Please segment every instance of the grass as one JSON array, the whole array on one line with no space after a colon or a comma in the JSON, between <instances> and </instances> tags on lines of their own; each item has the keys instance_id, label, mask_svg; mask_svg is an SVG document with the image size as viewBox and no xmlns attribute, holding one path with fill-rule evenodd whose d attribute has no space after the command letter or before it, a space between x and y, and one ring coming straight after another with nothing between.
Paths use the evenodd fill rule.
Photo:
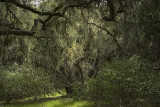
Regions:
<instances>
[{"instance_id":1,"label":"grass","mask_svg":"<svg viewBox=\"0 0 160 107\"><path fill-rule=\"evenodd\" d=\"M75 101L72 99L67 98L63 98L63 99L52 100L40 102L29 103L21 104L13 104L2 106L3 107L90 107L94 104L86 101Z\"/></svg>"},{"instance_id":2,"label":"grass","mask_svg":"<svg viewBox=\"0 0 160 107\"><path fill-rule=\"evenodd\" d=\"M1 104L0 103L0 107L85 107L90 107L94 105L95 104L87 101L74 101L73 99L64 97L63 96L67 94L62 90L62 93L55 92L54 94L51 94L47 96L44 98L39 99L38 101L34 102L33 97L24 99L22 101L13 103L7 105L3 105L1 106Z\"/></svg>"}]
</instances>

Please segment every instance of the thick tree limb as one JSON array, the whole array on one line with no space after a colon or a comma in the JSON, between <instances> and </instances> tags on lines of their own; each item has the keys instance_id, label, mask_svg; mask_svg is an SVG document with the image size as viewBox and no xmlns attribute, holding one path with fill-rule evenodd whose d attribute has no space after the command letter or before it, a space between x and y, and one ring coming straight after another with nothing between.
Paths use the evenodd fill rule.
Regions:
<instances>
[{"instance_id":1,"label":"thick tree limb","mask_svg":"<svg viewBox=\"0 0 160 107\"><path fill-rule=\"evenodd\" d=\"M30 11L36 14L43 16L45 15L49 17L43 22L45 23L49 21L53 16L56 16L63 17L65 13L69 8L80 7L85 7L85 8L89 6L91 3L95 2L95 0L91 0L88 2L82 2L78 4L71 4L67 5L69 4L64 4L64 3L56 7L53 12L49 11L44 12L33 8L33 7L23 4L22 4L19 2L15 0L0 0L0 2L3 2L10 3L20 8L22 8L26 10ZM110 14L108 18L107 16L102 17L103 20L108 21L114 21L115 19L115 10L113 2L113 0L107 0L108 5ZM63 8L62 12L60 13L55 13L59 10L61 9ZM64 7L65 6L67 7Z\"/></svg>"},{"instance_id":2,"label":"thick tree limb","mask_svg":"<svg viewBox=\"0 0 160 107\"><path fill-rule=\"evenodd\" d=\"M115 19L115 10L113 2L113 0L107 0L108 5L109 9L109 13L110 13L109 17L107 16L102 17L103 20L106 21L114 21Z\"/></svg>"},{"instance_id":3,"label":"thick tree limb","mask_svg":"<svg viewBox=\"0 0 160 107\"><path fill-rule=\"evenodd\" d=\"M95 59L94 64L93 64L91 69L88 71L88 75L90 78L95 77L97 76L95 75L97 75L100 62L99 49L98 49L96 58Z\"/></svg>"},{"instance_id":4,"label":"thick tree limb","mask_svg":"<svg viewBox=\"0 0 160 107\"><path fill-rule=\"evenodd\" d=\"M69 5L64 9L62 13L56 13L56 11L57 11L63 7L64 5L64 3L56 7L53 12L47 11L49 12L45 12L34 9L34 8L20 3L15 0L0 0L0 2L3 2L10 3L20 8L23 8L24 9L32 12L39 15L47 15L48 16L49 14L50 17L55 16L60 16L60 18L63 14L64 16L64 14L68 8L79 7L83 7L88 5L92 2L95 0L91 0L90 2L81 3L77 5Z\"/></svg>"},{"instance_id":5,"label":"thick tree limb","mask_svg":"<svg viewBox=\"0 0 160 107\"><path fill-rule=\"evenodd\" d=\"M25 31L17 30L0 30L0 35L22 35L23 36L24 35L33 36L36 32Z\"/></svg>"},{"instance_id":6,"label":"thick tree limb","mask_svg":"<svg viewBox=\"0 0 160 107\"><path fill-rule=\"evenodd\" d=\"M46 39L48 42L49 37L51 39L53 39L53 38L49 36L45 37L47 36L37 36L33 35L37 32L32 31L28 31L16 30L0 30L0 36L3 35L1 36L5 35L3 36L8 35L15 35L21 37L32 37L38 39Z\"/></svg>"},{"instance_id":7,"label":"thick tree limb","mask_svg":"<svg viewBox=\"0 0 160 107\"><path fill-rule=\"evenodd\" d=\"M90 2L83 2L79 4L71 4L67 5L66 3L66 7L64 7L61 13L54 13L55 11L50 15L48 17L43 23L44 24L48 22L53 16L56 16L63 17L68 9L71 8L75 8L82 7L86 8L87 7L93 2L95 1L93 0L88 1ZM58 8L65 6L63 5L65 4L61 5L56 8L55 9L55 10L60 9Z\"/></svg>"},{"instance_id":8,"label":"thick tree limb","mask_svg":"<svg viewBox=\"0 0 160 107\"><path fill-rule=\"evenodd\" d=\"M15 0L0 0L0 2L4 2L13 4L18 7L21 8L28 10L36 14L41 15L51 15L53 13L51 12L43 12L35 9L31 7L20 3Z\"/></svg>"}]
</instances>

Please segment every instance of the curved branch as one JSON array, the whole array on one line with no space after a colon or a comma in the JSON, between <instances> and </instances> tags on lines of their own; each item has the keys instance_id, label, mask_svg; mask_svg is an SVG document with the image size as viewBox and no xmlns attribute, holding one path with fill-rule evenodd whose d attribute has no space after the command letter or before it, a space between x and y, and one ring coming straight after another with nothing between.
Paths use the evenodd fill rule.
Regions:
<instances>
[{"instance_id":1,"label":"curved branch","mask_svg":"<svg viewBox=\"0 0 160 107\"><path fill-rule=\"evenodd\" d=\"M67 6L63 8L62 13L53 13L49 16L48 17L44 22L45 23L49 21L53 16L56 16L63 17L68 9L71 8L75 8L82 7L86 8L87 7L93 2L95 1L93 0L88 1L90 2L83 2L79 4L76 4L72 5L74 4L68 5L66 3ZM59 8L65 6L63 5L64 6L61 5L57 7L58 10ZM56 10L56 8L54 9Z\"/></svg>"},{"instance_id":2,"label":"curved branch","mask_svg":"<svg viewBox=\"0 0 160 107\"><path fill-rule=\"evenodd\" d=\"M110 35L117 46L117 47L119 51L123 49L121 48L118 41L114 35L108 31L109 30L101 26L94 23L85 22L88 24L94 25L95 26L105 31L106 31L106 33Z\"/></svg>"},{"instance_id":3,"label":"curved branch","mask_svg":"<svg viewBox=\"0 0 160 107\"><path fill-rule=\"evenodd\" d=\"M0 2L3 2L10 3L20 8L22 8L32 12L39 15L51 15L53 13L51 12L43 12L35 9L31 7L20 3L15 0L0 0Z\"/></svg>"},{"instance_id":4,"label":"curved branch","mask_svg":"<svg viewBox=\"0 0 160 107\"><path fill-rule=\"evenodd\" d=\"M40 39L46 39L48 41L49 38L53 39L51 38L53 37L48 36L50 37L42 36L37 36L33 35L37 32L32 31L28 31L18 30L0 30L0 36L4 36L8 35L13 36L11 35L22 37L32 37L39 40Z\"/></svg>"},{"instance_id":5,"label":"curved branch","mask_svg":"<svg viewBox=\"0 0 160 107\"><path fill-rule=\"evenodd\" d=\"M19 30L0 30L0 35L20 35L24 36L22 35L26 36L24 35L33 36L36 32L25 31Z\"/></svg>"}]
</instances>

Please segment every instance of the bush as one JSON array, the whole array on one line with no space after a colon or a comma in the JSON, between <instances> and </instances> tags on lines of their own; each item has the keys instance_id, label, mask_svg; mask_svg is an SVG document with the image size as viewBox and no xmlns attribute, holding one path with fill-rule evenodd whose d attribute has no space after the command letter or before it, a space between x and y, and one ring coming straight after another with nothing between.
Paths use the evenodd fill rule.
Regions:
<instances>
[{"instance_id":1,"label":"bush","mask_svg":"<svg viewBox=\"0 0 160 107\"><path fill-rule=\"evenodd\" d=\"M38 96L49 93L53 90L53 84L50 83L50 80L46 73L39 69L38 71L33 70L33 68L22 65L20 66L15 64L11 66L4 66L0 67L1 70L0 75L0 101L4 101L7 103L11 102L12 101L23 99L27 97Z\"/></svg>"},{"instance_id":2,"label":"bush","mask_svg":"<svg viewBox=\"0 0 160 107\"><path fill-rule=\"evenodd\" d=\"M155 107L160 106L160 100L159 102L160 96L160 85L159 81L160 81L159 75L160 77L160 72L154 70L150 67L151 63L151 62L146 60L142 60L137 56L133 56L132 58L126 59L127 58L115 60L109 63L106 63L105 67L99 71L98 77L89 79L84 83L84 89L83 87L80 94L84 97L79 97L85 99L94 101L97 104L106 104L114 106L139 107L147 106L148 107L152 106ZM74 87L75 91L76 92L78 88L78 83L75 88ZM81 87L82 83L79 88ZM74 95L77 96L77 94Z\"/></svg>"}]
</instances>

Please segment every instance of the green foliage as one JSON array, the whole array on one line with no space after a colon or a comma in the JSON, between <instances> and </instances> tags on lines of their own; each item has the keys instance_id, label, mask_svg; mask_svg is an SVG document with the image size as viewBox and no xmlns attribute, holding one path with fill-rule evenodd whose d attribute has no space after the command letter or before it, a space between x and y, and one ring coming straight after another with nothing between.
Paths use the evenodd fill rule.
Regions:
<instances>
[{"instance_id":1,"label":"green foliage","mask_svg":"<svg viewBox=\"0 0 160 107\"><path fill-rule=\"evenodd\" d=\"M159 40L160 40L159 32L160 34L160 25L158 19L160 17L159 13L160 9L159 5L160 3L160 1L156 0L155 1L151 0L128 0L126 2L128 6L127 8L126 6L126 12L119 16L120 18L118 25L118 28L116 28L116 31L118 31L117 35L121 40L120 39L121 44L124 49L124 53L133 55L135 53L140 55L146 58L146 57L154 59L160 58L160 53L159 48L160 44ZM126 14L129 13L131 14Z\"/></svg>"},{"instance_id":2,"label":"green foliage","mask_svg":"<svg viewBox=\"0 0 160 107\"><path fill-rule=\"evenodd\" d=\"M159 77L160 73L151 69L150 65L152 62L142 59L138 56L133 56L131 55L135 54L155 60L160 60L160 53L159 18L160 2L156 0L86 0L38 0L38 4L34 6L35 0L19 0L9 1L1 0L0 9L0 31L4 37L0 36L0 65L2 65L0 75L0 101L8 102L32 96L36 97L40 95L50 93L53 89L53 82L55 87L59 89L64 88L72 90L72 85L74 85L74 91L75 99L82 99L91 100L97 103L104 104L110 104L116 106L120 105L129 106L140 106L144 104L159 106L160 92ZM118 56L132 56L131 58L112 60ZM24 31L31 32L35 32L34 35L24 35ZM99 70L106 61L113 61L107 63L103 69ZM9 31L22 31L19 35ZM14 63L18 63L20 65L15 65ZM22 65L25 63L29 63L26 65ZM95 78L87 78L89 77L97 77ZM98 76L96 76L98 71Z\"/></svg>"},{"instance_id":3,"label":"green foliage","mask_svg":"<svg viewBox=\"0 0 160 107\"><path fill-rule=\"evenodd\" d=\"M35 96L39 96L50 93L53 89L53 83L50 83L49 80L50 80L46 73L39 69L38 71L34 71L34 69L30 67L23 65L20 66L15 64L11 66L1 66L0 79L1 83L0 84L0 101L4 101L7 103L11 102L12 101L23 99L27 97Z\"/></svg>"},{"instance_id":4,"label":"green foliage","mask_svg":"<svg viewBox=\"0 0 160 107\"><path fill-rule=\"evenodd\" d=\"M134 56L128 59L127 58L115 60L113 62L107 63L106 63L105 67L101 70L96 78L92 78L87 80L84 84L83 88L79 88L83 86L81 85L76 85L75 89L78 94L78 90L82 94L80 95L75 94L76 97L82 96L84 97L79 97L85 99L94 101L97 104L109 104L113 106L140 107L145 106L149 107L150 106L156 107L160 105L159 98L160 100L160 86L159 81L160 81L159 77L160 75L159 71L151 70L153 69L149 67L151 63L151 62L145 60L141 60L138 56Z\"/></svg>"}]
</instances>

